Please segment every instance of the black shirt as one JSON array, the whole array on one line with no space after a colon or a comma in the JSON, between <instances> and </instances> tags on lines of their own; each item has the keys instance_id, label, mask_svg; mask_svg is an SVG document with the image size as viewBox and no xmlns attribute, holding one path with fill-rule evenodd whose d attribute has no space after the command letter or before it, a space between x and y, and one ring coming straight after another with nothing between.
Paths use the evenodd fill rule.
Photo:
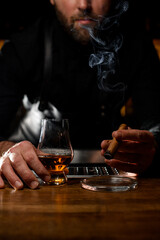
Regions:
<instances>
[{"instance_id":1,"label":"black shirt","mask_svg":"<svg viewBox=\"0 0 160 240\"><path fill-rule=\"evenodd\" d=\"M74 148L99 148L102 140L110 138L113 130L117 129L119 124L126 121L130 127L149 130L160 123L160 101L159 86L158 82L160 78L159 69L160 71L159 60L151 40L144 32L126 31L122 34L124 38L122 47L119 53L118 73L116 76L116 81L124 83L125 91L111 91L107 92L98 88L97 79L97 69L88 67L89 56L94 51L91 43L84 46L74 41L64 30L57 20L53 18L51 21L53 30L52 45L52 54L53 58L52 65L52 76L45 89L43 83L44 59L44 39L46 19L40 19L31 27L20 33L13 36L10 41L6 42L2 50L0 60L0 137L6 139L10 134L10 126L22 101L24 94L26 94L32 103L39 99L42 91L45 91L46 98L61 112L63 117L69 119L70 125L70 129L71 141ZM121 117L121 107L127 103L128 99L132 99L132 115L125 117ZM159 132L154 134L159 142Z\"/></svg>"}]
</instances>

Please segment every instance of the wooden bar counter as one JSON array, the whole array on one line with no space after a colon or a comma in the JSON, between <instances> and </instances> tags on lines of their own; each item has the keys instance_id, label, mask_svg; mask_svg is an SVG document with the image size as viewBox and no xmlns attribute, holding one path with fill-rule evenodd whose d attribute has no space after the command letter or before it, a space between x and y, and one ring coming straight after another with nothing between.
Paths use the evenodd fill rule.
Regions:
<instances>
[{"instance_id":1,"label":"wooden bar counter","mask_svg":"<svg viewBox=\"0 0 160 240\"><path fill-rule=\"evenodd\" d=\"M92 240L95 239L99 240L104 239L120 239L127 240L131 239L140 240L156 240L160 239L160 179L140 178L138 181L138 188L132 191L111 193L112 192L94 192L82 189L78 179L70 179L67 184L59 187L49 186L41 186L36 190L32 190L25 188L22 190L16 191L9 187L0 190L0 240L17 239L17 240L34 239L43 240L54 239L71 239L75 240L80 239Z\"/></svg>"}]
</instances>

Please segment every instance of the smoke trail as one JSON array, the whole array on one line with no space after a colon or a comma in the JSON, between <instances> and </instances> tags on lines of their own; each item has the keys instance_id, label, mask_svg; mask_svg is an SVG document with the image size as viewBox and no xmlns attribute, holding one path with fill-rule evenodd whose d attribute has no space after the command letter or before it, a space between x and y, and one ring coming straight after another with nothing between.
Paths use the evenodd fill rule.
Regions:
<instances>
[{"instance_id":1,"label":"smoke trail","mask_svg":"<svg viewBox=\"0 0 160 240\"><path fill-rule=\"evenodd\" d=\"M117 2L114 9L114 13L110 16L106 17L99 16L98 25L94 30L88 26L85 26L85 29L87 29L91 37L91 40L93 44L94 49L94 53L90 55L89 62L90 68L97 67L98 73L98 87L105 91L116 91L120 92L125 90L125 83L117 81L116 77L116 73L118 70L118 52L122 45L123 41L123 37L119 31L119 21L122 14L128 10L128 1L122 0L117 0Z\"/></svg>"}]
</instances>

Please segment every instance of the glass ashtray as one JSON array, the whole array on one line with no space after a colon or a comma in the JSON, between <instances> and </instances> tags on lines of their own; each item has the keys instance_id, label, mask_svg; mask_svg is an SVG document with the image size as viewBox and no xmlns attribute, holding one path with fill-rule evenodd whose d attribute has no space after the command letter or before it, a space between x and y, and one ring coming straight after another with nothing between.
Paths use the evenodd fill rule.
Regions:
<instances>
[{"instance_id":1,"label":"glass ashtray","mask_svg":"<svg viewBox=\"0 0 160 240\"><path fill-rule=\"evenodd\" d=\"M81 180L81 187L88 190L95 191L114 192L122 192L135 189L137 187L138 183L136 180L128 177L125 177L117 175L111 175L107 176L97 176Z\"/></svg>"}]
</instances>

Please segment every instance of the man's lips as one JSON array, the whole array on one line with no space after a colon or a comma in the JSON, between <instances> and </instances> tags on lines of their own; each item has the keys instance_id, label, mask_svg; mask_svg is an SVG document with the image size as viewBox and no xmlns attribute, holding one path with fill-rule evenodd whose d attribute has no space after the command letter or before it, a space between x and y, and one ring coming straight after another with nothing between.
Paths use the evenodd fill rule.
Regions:
<instances>
[{"instance_id":1,"label":"man's lips","mask_svg":"<svg viewBox=\"0 0 160 240\"><path fill-rule=\"evenodd\" d=\"M92 23L96 22L96 20L89 18L78 18L80 19L75 19L75 23L76 22L80 24L83 25L94 24Z\"/></svg>"}]
</instances>

